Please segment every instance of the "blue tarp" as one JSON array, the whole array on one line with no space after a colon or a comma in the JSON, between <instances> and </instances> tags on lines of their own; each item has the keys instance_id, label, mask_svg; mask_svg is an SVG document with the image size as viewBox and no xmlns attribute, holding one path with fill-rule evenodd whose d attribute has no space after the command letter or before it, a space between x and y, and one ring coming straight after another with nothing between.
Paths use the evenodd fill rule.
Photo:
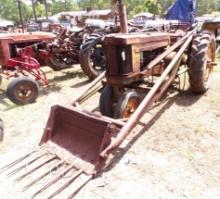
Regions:
<instances>
[{"instance_id":1,"label":"blue tarp","mask_svg":"<svg viewBox=\"0 0 220 199\"><path fill-rule=\"evenodd\" d=\"M196 5L195 0L176 0L176 1L168 10L166 17L167 20L178 20L182 22L194 23L195 19L195 12L196 8L195 3Z\"/></svg>"}]
</instances>

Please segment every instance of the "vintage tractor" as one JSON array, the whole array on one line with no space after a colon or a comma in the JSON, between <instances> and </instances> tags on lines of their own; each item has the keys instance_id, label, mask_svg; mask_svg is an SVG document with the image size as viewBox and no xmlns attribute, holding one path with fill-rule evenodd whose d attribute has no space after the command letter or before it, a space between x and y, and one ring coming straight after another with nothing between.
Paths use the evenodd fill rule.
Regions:
<instances>
[{"instance_id":1,"label":"vintage tractor","mask_svg":"<svg viewBox=\"0 0 220 199\"><path fill-rule=\"evenodd\" d=\"M84 65L83 59L79 58L81 48L85 49L85 46L88 46L88 42L91 41L91 38L95 37L109 33L118 32L119 29L118 26L115 29L115 21L110 22L106 22L117 16L118 15L110 10L93 10L85 14L83 18L87 19L83 23L77 19L80 18L75 15L78 13L72 12L74 13L69 12L63 13L63 16L68 18L75 19L75 25L71 28L60 28L60 32L56 39L48 44L47 49L49 53L50 51L50 56L48 64L52 69L58 70L72 66L74 64L81 64L83 70L88 77L91 74L92 70L91 68L84 70ZM93 76L92 80L97 76ZM83 14L80 12L80 16Z\"/></svg>"},{"instance_id":2,"label":"vintage tractor","mask_svg":"<svg viewBox=\"0 0 220 199\"><path fill-rule=\"evenodd\" d=\"M46 49L49 54L48 61L48 66L55 70L59 70L70 67L74 64L79 64L79 55L80 47L83 42L87 36L91 34L97 27L89 27L87 26L83 28L79 28L75 27L74 29L71 29L60 27L59 32L56 38L52 41L46 44L45 51Z\"/></svg>"},{"instance_id":3,"label":"vintage tractor","mask_svg":"<svg viewBox=\"0 0 220 199\"><path fill-rule=\"evenodd\" d=\"M7 95L9 99L13 102L17 104L22 104L31 103L35 101L38 95L38 85L37 81L41 80L45 86L48 84L47 78L43 73L40 68L41 64L45 64L44 59L43 53L35 52L32 47L35 43L48 42L54 39L55 35L51 33L35 32L37 33L15 33L5 34L0 36L0 66L1 64L0 73L0 80L3 76L3 78L12 79L7 88Z\"/></svg>"},{"instance_id":4,"label":"vintage tractor","mask_svg":"<svg viewBox=\"0 0 220 199\"><path fill-rule=\"evenodd\" d=\"M0 171L3 173L7 172L9 177L13 179L18 184L24 185L22 192L30 191L30 198L52 198L56 197L63 198L73 198L85 184L98 175L113 160L108 156L118 148L137 124L141 118L166 91L180 73L188 71L191 90L197 94L201 94L207 91L212 70L215 63L215 38L212 31L220 25L218 24L213 24L214 29L209 29L206 25L202 26L189 27L187 31L179 29L173 31L169 31L137 33L128 33L125 10L124 4L122 0L117 0L120 15L121 33L109 35L105 37L104 44L106 52L107 70L103 73L89 85L83 94L73 101L73 108L57 106L53 106L40 143L40 147L9 164L3 167ZM99 104L99 109L102 114L89 111L83 111L82 103L102 89ZM39 175L33 175L39 171ZM40 187L36 188L40 183ZM49 175L54 172L54 175Z\"/></svg>"}]
</instances>

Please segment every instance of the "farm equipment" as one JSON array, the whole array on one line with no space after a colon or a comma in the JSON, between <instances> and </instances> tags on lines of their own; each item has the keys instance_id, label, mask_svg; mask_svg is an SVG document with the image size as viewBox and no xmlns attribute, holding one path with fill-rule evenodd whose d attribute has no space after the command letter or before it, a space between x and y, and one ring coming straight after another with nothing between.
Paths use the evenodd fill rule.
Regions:
<instances>
[{"instance_id":1,"label":"farm equipment","mask_svg":"<svg viewBox=\"0 0 220 199\"><path fill-rule=\"evenodd\" d=\"M7 88L7 97L13 102L17 104L25 104L34 102L38 96L38 81L42 81L43 85L48 85L48 81L46 76L41 69L41 65L47 65L53 69L58 70L66 68L78 63L79 63L79 55L80 47L86 37L95 30L100 29L99 26L87 26L83 28L75 30L69 30L69 29L60 27L58 35L55 38L55 35L50 33L39 33L17 34L12 34L0 37L2 51L1 70L1 77L9 78L14 77L14 78L9 84Z\"/></svg>"},{"instance_id":2,"label":"farm equipment","mask_svg":"<svg viewBox=\"0 0 220 199\"><path fill-rule=\"evenodd\" d=\"M13 33L11 34L5 34L0 36L0 49L1 53L0 60L1 67L0 72L0 77L9 78L9 79L14 78L9 84L7 88L7 95L11 101L17 104L22 104L31 103L35 101L38 95L38 85L37 81L41 80L45 86L48 84L47 78L43 73L40 68L40 63L42 64L44 57L39 57L40 54L34 52L32 46L37 43L42 42L47 42L53 40L55 37L55 35L50 33Z\"/></svg>"},{"instance_id":3,"label":"farm equipment","mask_svg":"<svg viewBox=\"0 0 220 199\"><path fill-rule=\"evenodd\" d=\"M111 10L93 10L87 13L81 12L64 12L60 14L65 19L74 21L74 25L77 25L70 28L62 27L58 25L56 29L60 28L60 32L55 40L51 42L47 45L46 49L50 54L48 65L53 69L58 70L72 66L74 64L81 64L82 68L86 75L89 75L91 69L84 70L84 64L83 60L79 58L80 50L82 44L86 43L94 37L97 38L97 34L102 34L101 35L109 33L118 32L119 27L115 28L116 25L115 22L107 22L105 21L116 17L117 13ZM78 20L83 16L84 20ZM83 47L84 48L84 44Z\"/></svg>"},{"instance_id":4,"label":"farm equipment","mask_svg":"<svg viewBox=\"0 0 220 199\"><path fill-rule=\"evenodd\" d=\"M48 65L53 69L58 70L72 66L74 64L80 64L84 72L90 79L94 79L97 75L96 73L94 76L94 67L87 67L84 61L84 55L86 56L88 54L86 48L90 46L92 42L100 43L102 36L111 33L119 32L119 27L114 24L109 25L104 22L99 20L91 19L86 23L85 27L72 29L62 28L60 33L54 41L47 44L47 50L50 54ZM99 61L103 48L100 52L96 53L95 58ZM86 59L88 65L92 59ZM100 67L100 64L97 66Z\"/></svg>"},{"instance_id":5,"label":"farm equipment","mask_svg":"<svg viewBox=\"0 0 220 199\"><path fill-rule=\"evenodd\" d=\"M210 75L215 64L215 39L212 33L207 30L200 30L200 27L196 26L185 32L181 31L169 32L128 33L125 11L125 7L122 0L117 0L120 13L121 27L121 33L113 34L106 36L104 42L107 60L107 70L103 73L89 85L83 94L73 101L73 107L69 108L58 106L52 107L48 121L38 149L22 157L8 165L2 168L2 172L9 172L7 176L14 177L17 183L24 182L23 191L32 190L32 197L51 198L58 196L61 198L73 198L84 185L93 178L97 176L105 167L111 163L109 156L114 150L116 150L138 123L140 119L166 91L178 75L188 70L191 89L194 93L201 94L207 91L209 85ZM97 114L93 112L83 111L81 104L96 93L102 88L99 104L99 109L102 114ZM30 177L41 170L41 173L34 178ZM40 188L36 189L37 182L42 182ZM56 175L51 177L50 173L56 171ZM68 188L70 192L66 196L65 194ZM27 165L31 168L24 171Z\"/></svg>"},{"instance_id":6,"label":"farm equipment","mask_svg":"<svg viewBox=\"0 0 220 199\"><path fill-rule=\"evenodd\" d=\"M48 51L49 55L48 61L48 65L55 70L58 70L70 67L74 64L78 64L79 62L79 55L80 47L83 42L87 36L91 34L94 31L95 27L91 28L91 27L78 28L72 29L63 28L61 27L58 34L56 39L46 44L46 48L44 48Z\"/></svg>"}]
</instances>

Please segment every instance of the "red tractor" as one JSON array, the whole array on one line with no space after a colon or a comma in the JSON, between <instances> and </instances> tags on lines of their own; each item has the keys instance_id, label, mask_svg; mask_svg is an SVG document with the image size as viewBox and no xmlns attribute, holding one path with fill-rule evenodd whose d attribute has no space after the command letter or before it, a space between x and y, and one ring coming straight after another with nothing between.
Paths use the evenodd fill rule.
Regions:
<instances>
[{"instance_id":1,"label":"red tractor","mask_svg":"<svg viewBox=\"0 0 220 199\"><path fill-rule=\"evenodd\" d=\"M47 33L39 32L37 33L16 33L4 34L0 35L0 66L1 64L0 73L0 79L5 78L9 79L13 78L10 82L7 88L7 95L9 99L13 102L17 104L25 104L34 102L38 96L38 92L39 88L37 81L41 80L45 86L48 82L46 76L42 72L39 65L45 64L44 59L44 52L34 51L32 45L42 42L48 42L54 39L56 36L51 33Z\"/></svg>"}]
</instances>

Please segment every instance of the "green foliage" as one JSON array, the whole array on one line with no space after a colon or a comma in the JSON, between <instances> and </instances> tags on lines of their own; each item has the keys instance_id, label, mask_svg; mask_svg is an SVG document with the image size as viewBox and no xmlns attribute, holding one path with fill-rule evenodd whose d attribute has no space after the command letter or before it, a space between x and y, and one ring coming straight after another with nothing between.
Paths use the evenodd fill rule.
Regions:
<instances>
[{"instance_id":1,"label":"green foliage","mask_svg":"<svg viewBox=\"0 0 220 199\"><path fill-rule=\"evenodd\" d=\"M111 0L51 0L47 0L48 4L48 16L64 11L71 11L84 10L89 7L95 9L107 9L111 7ZM154 13L162 17L165 15L166 11L170 5L175 1L173 0L124 0L126 5L127 11L128 16L132 16L138 13L143 12L149 12ZM0 17L7 19L12 20L17 23L19 22L18 8L17 5L16 0L0 0ZM207 14L214 13L220 10L220 0L197 0L197 15L200 16L207 13ZM33 18L32 11L32 7L22 3L23 17L25 22L32 18ZM44 0L39 0L36 4L36 14L39 18L45 16L45 9Z\"/></svg>"},{"instance_id":2,"label":"green foliage","mask_svg":"<svg viewBox=\"0 0 220 199\"><path fill-rule=\"evenodd\" d=\"M112 1L108 0L78 0L76 1L78 5L82 10L86 10L86 8L101 9L105 9L110 8L110 2Z\"/></svg>"},{"instance_id":3,"label":"green foliage","mask_svg":"<svg viewBox=\"0 0 220 199\"><path fill-rule=\"evenodd\" d=\"M35 5L36 15L37 17L41 17L45 16L45 8L43 4L38 3Z\"/></svg>"},{"instance_id":4,"label":"green foliage","mask_svg":"<svg viewBox=\"0 0 220 199\"><path fill-rule=\"evenodd\" d=\"M55 0L51 3L53 4L49 4L49 14L53 15L54 14L64 11L76 11L81 9L78 6L75 2L76 1L71 0L59 1L60 0Z\"/></svg>"},{"instance_id":5,"label":"green foliage","mask_svg":"<svg viewBox=\"0 0 220 199\"><path fill-rule=\"evenodd\" d=\"M15 22L17 25L19 22L19 15L18 8L17 4L15 0L0 0L0 17L4 18L5 19L11 20ZM22 7L24 21L28 20L31 16L32 15L31 13L32 11L30 7L24 4L21 4L21 8Z\"/></svg>"},{"instance_id":6,"label":"green foliage","mask_svg":"<svg viewBox=\"0 0 220 199\"><path fill-rule=\"evenodd\" d=\"M204 14L210 14L215 11L219 11L220 9L220 0L197 0L197 15L200 16Z\"/></svg>"},{"instance_id":7,"label":"green foliage","mask_svg":"<svg viewBox=\"0 0 220 199\"><path fill-rule=\"evenodd\" d=\"M155 6L156 8L156 1L152 0L126 0L125 2L127 6L127 14L130 16L132 16L138 13L145 12L154 12L156 11Z\"/></svg>"}]
</instances>

